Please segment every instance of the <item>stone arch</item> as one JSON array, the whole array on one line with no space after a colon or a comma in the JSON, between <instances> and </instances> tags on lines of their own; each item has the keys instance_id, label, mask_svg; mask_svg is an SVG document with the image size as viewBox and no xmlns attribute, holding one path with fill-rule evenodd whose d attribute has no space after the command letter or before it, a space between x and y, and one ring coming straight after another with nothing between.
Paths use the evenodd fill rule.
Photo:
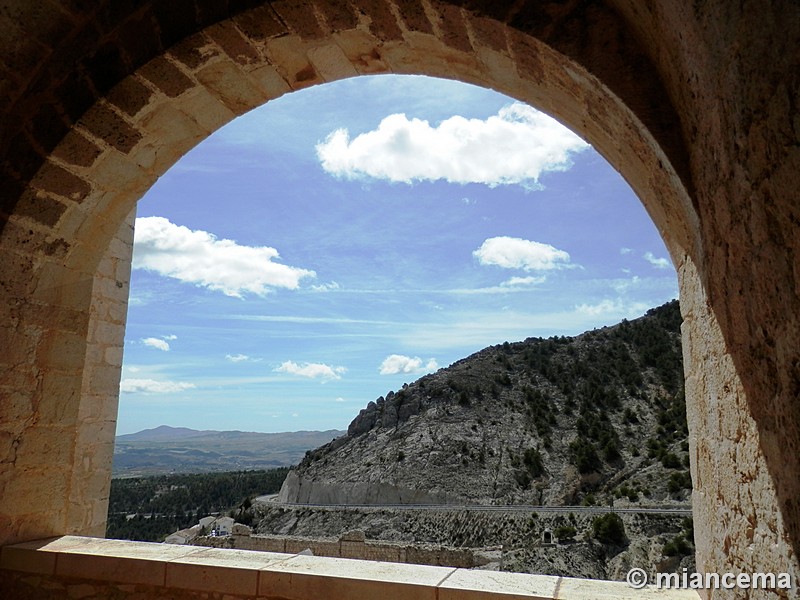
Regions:
<instances>
[{"instance_id":1,"label":"stone arch","mask_svg":"<svg viewBox=\"0 0 800 600\"><path fill-rule=\"evenodd\" d=\"M795 570L800 528L797 397L800 390L800 277L798 209L792 198L800 157L800 126L791 114L798 102L798 9L790 3L758 1L734 9L721 0L690 8L671 1L653 8L625 0L554 3L411 0L228 1L152 0L135 8L109 1L89 10L69 1L49 11L20 0L8 3L0 21L14 47L2 50L3 95L7 100L0 137L2 166L0 286L4 356L0 475L3 486L2 543L71 532L102 534L110 468L128 279L132 208L152 182L191 147L238 114L282 94L321 82L368 73L417 73L453 78L493 88L551 113L588 139L625 177L642 200L668 246L681 280L699 564L710 571ZM762 29L742 27L745 21L758 17Z\"/></svg>"}]
</instances>

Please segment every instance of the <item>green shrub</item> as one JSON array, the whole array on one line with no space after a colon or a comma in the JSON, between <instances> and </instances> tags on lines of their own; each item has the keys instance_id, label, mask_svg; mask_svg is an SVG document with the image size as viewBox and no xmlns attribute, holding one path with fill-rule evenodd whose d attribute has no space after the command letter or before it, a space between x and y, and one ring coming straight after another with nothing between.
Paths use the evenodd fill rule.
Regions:
<instances>
[{"instance_id":1,"label":"green shrub","mask_svg":"<svg viewBox=\"0 0 800 600\"><path fill-rule=\"evenodd\" d=\"M668 481L667 488L670 493L677 493L684 489L692 489L692 485L691 476L689 471L682 471L680 472L672 473Z\"/></svg>"},{"instance_id":2,"label":"green shrub","mask_svg":"<svg viewBox=\"0 0 800 600\"><path fill-rule=\"evenodd\" d=\"M661 457L661 461L662 465L666 468L674 469L678 469L682 467L681 461L678 456L671 452L665 454Z\"/></svg>"},{"instance_id":3,"label":"green shrub","mask_svg":"<svg viewBox=\"0 0 800 600\"><path fill-rule=\"evenodd\" d=\"M692 551L692 546L681 534L665 544L662 551L664 555L669 557L676 556L684 556L689 555Z\"/></svg>"},{"instance_id":4,"label":"green shrub","mask_svg":"<svg viewBox=\"0 0 800 600\"><path fill-rule=\"evenodd\" d=\"M560 541L570 541L574 540L577 530L574 526L568 525L563 525L555 528L553 532L553 536Z\"/></svg>"},{"instance_id":5,"label":"green shrub","mask_svg":"<svg viewBox=\"0 0 800 600\"><path fill-rule=\"evenodd\" d=\"M545 471L541 453L535 448L530 448L525 451L523 460L528 472L532 478L537 478L543 475Z\"/></svg>"},{"instance_id":6,"label":"green shrub","mask_svg":"<svg viewBox=\"0 0 800 600\"><path fill-rule=\"evenodd\" d=\"M590 441L584 438L579 438L574 441L569 446L571 461L578 469L581 474L586 474L599 471L601 462L594 444Z\"/></svg>"},{"instance_id":7,"label":"green shrub","mask_svg":"<svg viewBox=\"0 0 800 600\"><path fill-rule=\"evenodd\" d=\"M627 540L622 519L616 513L608 513L594 519L592 524L593 536L600 542L606 545L615 545L619 546L624 545Z\"/></svg>"}]
</instances>

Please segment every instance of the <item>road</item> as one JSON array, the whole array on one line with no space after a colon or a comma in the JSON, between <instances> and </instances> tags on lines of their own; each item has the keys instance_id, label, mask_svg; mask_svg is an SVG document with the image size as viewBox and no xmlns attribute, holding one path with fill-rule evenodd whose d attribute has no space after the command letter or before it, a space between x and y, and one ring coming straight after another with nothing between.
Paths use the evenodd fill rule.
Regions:
<instances>
[{"instance_id":1,"label":"road","mask_svg":"<svg viewBox=\"0 0 800 600\"><path fill-rule=\"evenodd\" d=\"M317 504L283 503L277 501L277 494L256 497L255 501L286 508L311 508L327 510L378 510L385 509L415 511L435 511L450 512L459 511L492 512L564 513L585 514L604 514L608 513L686 516L692 516L691 508L686 506L632 507L626 508L602 506L548 506L526 505L503 505L499 506L483 505L422 504L361 505L343 504Z\"/></svg>"}]
</instances>

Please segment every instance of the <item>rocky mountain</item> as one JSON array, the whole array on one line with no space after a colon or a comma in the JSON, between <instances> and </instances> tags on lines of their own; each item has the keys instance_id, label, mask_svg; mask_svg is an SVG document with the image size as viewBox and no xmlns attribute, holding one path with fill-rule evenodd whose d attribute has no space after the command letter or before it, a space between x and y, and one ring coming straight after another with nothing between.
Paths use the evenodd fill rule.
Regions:
<instances>
[{"instance_id":1,"label":"rocky mountain","mask_svg":"<svg viewBox=\"0 0 800 600\"><path fill-rule=\"evenodd\" d=\"M683 382L679 305L674 301L647 312L643 317L571 337L534 338L492 346L369 403L351 423L346 434L308 453L283 486L280 497L282 501L321 504L451 503L462 504L609 505L687 503L691 488Z\"/></svg>"}]
</instances>

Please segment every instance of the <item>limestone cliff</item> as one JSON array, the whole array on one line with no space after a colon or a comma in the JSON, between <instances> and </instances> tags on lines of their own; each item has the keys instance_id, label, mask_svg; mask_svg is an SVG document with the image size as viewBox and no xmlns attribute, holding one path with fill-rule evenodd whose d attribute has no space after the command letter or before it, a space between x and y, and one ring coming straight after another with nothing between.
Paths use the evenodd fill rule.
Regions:
<instances>
[{"instance_id":1,"label":"limestone cliff","mask_svg":"<svg viewBox=\"0 0 800 600\"><path fill-rule=\"evenodd\" d=\"M311 452L287 480L280 494L283 501L322 504L466 503L570 505L584 503L658 503L687 501L690 489L678 302L673 301L635 320L569 337L535 338L492 346L368 404L350 424L347 434Z\"/></svg>"}]
</instances>

